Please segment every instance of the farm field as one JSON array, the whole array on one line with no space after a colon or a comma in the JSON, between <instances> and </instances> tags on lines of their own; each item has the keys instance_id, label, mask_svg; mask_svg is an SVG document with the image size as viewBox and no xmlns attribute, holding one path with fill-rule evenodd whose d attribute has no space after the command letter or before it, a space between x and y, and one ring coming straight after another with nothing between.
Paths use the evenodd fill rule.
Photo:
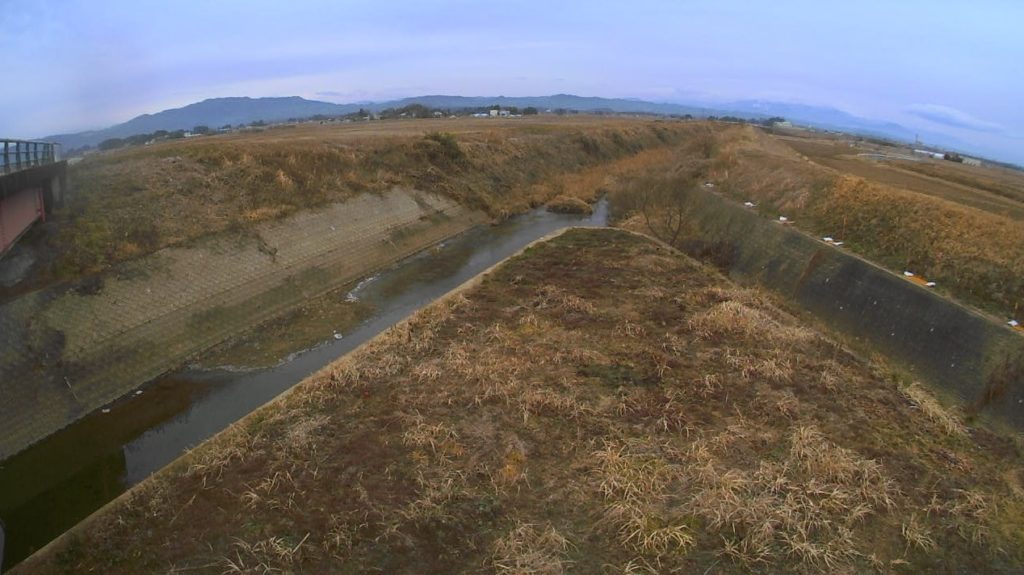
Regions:
<instances>
[{"instance_id":1,"label":"farm field","mask_svg":"<svg viewBox=\"0 0 1024 575\"><path fill-rule=\"evenodd\" d=\"M1017 172L1001 167L975 167L942 160L920 157L918 161L895 160L887 161L859 155L868 154L896 157L912 155L912 151L905 148L885 147L871 144L855 147L845 141L805 138L779 137L779 139L815 163L876 182L944 199L1019 220L1024 220L1024 172Z\"/></svg>"}]
</instances>

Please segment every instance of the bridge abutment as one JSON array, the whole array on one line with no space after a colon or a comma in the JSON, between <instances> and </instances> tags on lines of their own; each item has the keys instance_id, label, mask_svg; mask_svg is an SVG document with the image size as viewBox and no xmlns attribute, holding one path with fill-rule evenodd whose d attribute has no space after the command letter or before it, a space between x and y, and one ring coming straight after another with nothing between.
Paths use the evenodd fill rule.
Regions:
<instances>
[{"instance_id":1,"label":"bridge abutment","mask_svg":"<svg viewBox=\"0 0 1024 575\"><path fill-rule=\"evenodd\" d=\"M3 140L0 168L0 259L4 256L23 234L37 221L45 221L47 215L63 205L67 188L66 162L58 159L57 144Z\"/></svg>"}]
</instances>

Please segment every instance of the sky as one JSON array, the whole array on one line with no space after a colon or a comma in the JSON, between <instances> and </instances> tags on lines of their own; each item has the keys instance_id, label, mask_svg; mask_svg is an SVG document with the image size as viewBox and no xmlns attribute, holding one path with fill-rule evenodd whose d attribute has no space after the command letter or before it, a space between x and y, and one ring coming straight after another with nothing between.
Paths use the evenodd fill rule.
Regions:
<instances>
[{"instance_id":1,"label":"sky","mask_svg":"<svg viewBox=\"0 0 1024 575\"><path fill-rule=\"evenodd\" d=\"M480 96L530 96L562 93L683 103L717 103L750 99L831 106L865 118L893 121L915 130L945 134L988 156L1024 164L1024 3L1018 0L930 1L688 1L617 0L493 2L402 0L398 1L120 0L0 0L0 136L26 138L105 127L148 113L220 96L298 96L335 102L375 101L429 94Z\"/></svg>"}]
</instances>

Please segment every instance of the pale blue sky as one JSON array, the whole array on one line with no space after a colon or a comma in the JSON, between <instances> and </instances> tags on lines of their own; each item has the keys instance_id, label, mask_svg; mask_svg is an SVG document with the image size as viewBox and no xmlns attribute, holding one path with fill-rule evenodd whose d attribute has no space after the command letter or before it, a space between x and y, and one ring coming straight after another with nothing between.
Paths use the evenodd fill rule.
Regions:
<instances>
[{"instance_id":1,"label":"pale blue sky","mask_svg":"<svg viewBox=\"0 0 1024 575\"><path fill-rule=\"evenodd\" d=\"M144 114L216 96L298 96L342 102L434 94L526 96L562 93L680 102L761 99L833 106L864 117L895 121L911 128L945 133L993 156L1024 163L1024 1L777 1L773 2L701 1L472 2L455 0L382 2L291 1L2 0L0 7L0 135L27 137L106 126Z\"/></svg>"}]
</instances>

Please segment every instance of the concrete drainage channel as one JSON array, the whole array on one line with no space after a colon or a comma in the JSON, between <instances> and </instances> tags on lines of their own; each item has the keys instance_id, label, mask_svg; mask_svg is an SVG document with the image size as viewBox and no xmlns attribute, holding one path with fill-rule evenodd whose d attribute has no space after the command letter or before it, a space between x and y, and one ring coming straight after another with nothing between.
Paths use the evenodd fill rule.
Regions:
<instances>
[{"instance_id":1,"label":"concrete drainage channel","mask_svg":"<svg viewBox=\"0 0 1024 575\"><path fill-rule=\"evenodd\" d=\"M380 195L364 194L349 201L256 226L248 237L221 237L186 247L171 247L121 266L74 289L55 288L33 293L0 307L0 434L0 460L7 457L180 364L184 360L291 307L478 224L486 218L438 196L398 189Z\"/></svg>"},{"instance_id":2,"label":"concrete drainage channel","mask_svg":"<svg viewBox=\"0 0 1024 575\"><path fill-rule=\"evenodd\" d=\"M477 226L441 243L437 248L417 253L370 277L354 277L333 286L359 284L359 288L338 296L343 301L347 295L370 303L375 311L368 319L308 350L298 350L274 368L254 370L184 370L166 375L143 386L141 395L134 395L80 418L77 422L3 462L0 468L0 515L8 524L7 564L16 563L184 452L283 392L323 366L540 237L571 225L606 225L608 204L602 199L592 216L559 215L538 210L496 226ZM299 282L293 289L300 297L310 297L319 291ZM256 297L257 306L267 304Z\"/></svg>"},{"instance_id":3,"label":"concrete drainage channel","mask_svg":"<svg viewBox=\"0 0 1024 575\"><path fill-rule=\"evenodd\" d=\"M732 278L741 283L761 285L779 293L843 333L864 341L922 379L956 396L973 413L992 417L1024 430L1024 337L993 319L950 300L845 251L758 215L750 206L744 207L704 188L687 191L687 218L697 232L684 243L684 250L694 255L711 253Z\"/></svg>"}]
</instances>

